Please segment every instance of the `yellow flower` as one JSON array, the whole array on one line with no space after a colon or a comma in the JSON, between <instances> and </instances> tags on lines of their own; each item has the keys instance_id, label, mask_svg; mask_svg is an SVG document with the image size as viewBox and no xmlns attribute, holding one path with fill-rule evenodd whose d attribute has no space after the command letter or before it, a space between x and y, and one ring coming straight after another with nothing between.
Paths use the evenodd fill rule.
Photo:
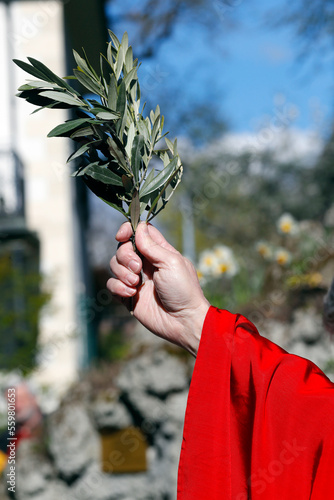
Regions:
<instances>
[{"instance_id":1,"label":"yellow flower","mask_svg":"<svg viewBox=\"0 0 334 500\"><path fill-rule=\"evenodd\" d=\"M310 287L315 287L319 286L322 282L322 278L323 280L321 273L317 272L316 272L308 275L307 276L307 282Z\"/></svg>"},{"instance_id":2,"label":"yellow flower","mask_svg":"<svg viewBox=\"0 0 334 500\"><path fill-rule=\"evenodd\" d=\"M278 231L283 234L296 234L298 231L298 225L296 221L291 214L287 213L285 213L278 219L277 224Z\"/></svg>"},{"instance_id":3,"label":"yellow flower","mask_svg":"<svg viewBox=\"0 0 334 500\"><path fill-rule=\"evenodd\" d=\"M206 250L201 253L199 261L198 270L203 276L210 275L212 275L215 268L217 264L217 258L215 254L212 250Z\"/></svg>"},{"instance_id":4,"label":"yellow flower","mask_svg":"<svg viewBox=\"0 0 334 500\"><path fill-rule=\"evenodd\" d=\"M256 244L256 249L259 254L265 259L267 260L271 259L272 255L272 250L270 246L265 242L263 241L261 241Z\"/></svg>"},{"instance_id":5,"label":"yellow flower","mask_svg":"<svg viewBox=\"0 0 334 500\"><path fill-rule=\"evenodd\" d=\"M238 265L235 259L232 249L224 245L218 245L214 247L214 253L217 259L217 263L214 272L215 276L224 274L229 277L233 277L238 271Z\"/></svg>"},{"instance_id":6,"label":"yellow flower","mask_svg":"<svg viewBox=\"0 0 334 500\"><path fill-rule=\"evenodd\" d=\"M277 249L275 253L275 260L279 265L284 266L291 262L291 254L286 250L282 248L279 249Z\"/></svg>"},{"instance_id":7,"label":"yellow flower","mask_svg":"<svg viewBox=\"0 0 334 500\"><path fill-rule=\"evenodd\" d=\"M197 270L197 275L199 279L203 278L203 273L199 270Z\"/></svg>"}]
</instances>

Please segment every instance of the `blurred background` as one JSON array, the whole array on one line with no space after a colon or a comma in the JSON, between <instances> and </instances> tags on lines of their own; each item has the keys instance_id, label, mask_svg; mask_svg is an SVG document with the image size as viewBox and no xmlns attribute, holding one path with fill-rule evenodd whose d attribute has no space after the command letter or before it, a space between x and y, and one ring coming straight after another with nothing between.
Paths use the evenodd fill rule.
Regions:
<instances>
[{"instance_id":1,"label":"blurred background","mask_svg":"<svg viewBox=\"0 0 334 500\"><path fill-rule=\"evenodd\" d=\"M47 110L31 115L35 108L15 97L16 89L29 77L12 63L12 59L37 58L62 77L73 72L72 48L80 52L83 46L94 68L99 69L99 53L105 53L109 27L120 38L125 30L142 65L138 75L147 111L159 104L171 139L177 136L184 167L183 182L157 223L168 239L195 264L206 295L214 305L247 315L264 335L293 353L309 358L334 378L334 348L330 339L332 304L330 294L323 303L334 275L334 146L333 123L334 1L238 0L121 0L0 0L1 121L0 128L0 329L1 443L6 439L8 386L17 388L18 469L16 493L8 493L6 483L6 445L2 449L3 498L50 500L54 498L164 500L176 498L176 476L184 413L193 360L144 331L123 308L113 303L105 284L109 276L109 261L116 249L114 235L123 219L70 176L66 160L73 146L64 139L46 139L47 132L68 118L64 110Z\"/></svg>"}]
</instances>

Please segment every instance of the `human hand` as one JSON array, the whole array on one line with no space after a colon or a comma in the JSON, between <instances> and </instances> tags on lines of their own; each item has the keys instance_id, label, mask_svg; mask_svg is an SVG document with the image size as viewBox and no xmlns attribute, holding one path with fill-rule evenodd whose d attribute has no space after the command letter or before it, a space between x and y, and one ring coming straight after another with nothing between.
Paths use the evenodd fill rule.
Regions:
<instances>
[{"instance_id":1,"label":"human hand","mask_svg":"<svg viewBox=\"0 0 334 500\"><path fill-rule=\"evenodd\" d=\"M156 228L141 222L137 228L135 240L140 256L134 251L130 239L132 235L132 229L130 223L126 223L121 226L115 238L122 243L109 265L115 277L108 280L107 286L110 292L123 300L133 297L133 312L135 317L147 328L156 335L184 348L196 357L204 320L210 305L204 296L199 284L196 271L191 262L180 254L174 247L170 245ZM141 270L143 271L143 285L140 281Z\"/></svg>"}]
</instances>

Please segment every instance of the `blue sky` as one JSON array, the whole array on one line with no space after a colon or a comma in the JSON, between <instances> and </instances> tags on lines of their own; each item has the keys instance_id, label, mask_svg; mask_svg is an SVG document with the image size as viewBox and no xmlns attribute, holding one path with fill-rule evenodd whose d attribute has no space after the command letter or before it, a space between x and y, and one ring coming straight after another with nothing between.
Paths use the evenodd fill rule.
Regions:
<instances>
[{"instance_id":1,"label":"blue sky","mask_svg":"<svg viewBox=\"0 0 334 500\"><path fill-rule=\"evenodd\" d=\"M287 121L290 126L306 129L317 129L324 136L328 131L332 115L334 83L332 72L333 60L328 60L319 68L317 64L317 55L301 65L297 60L298 45L290 29L275 29L264 22L263 14L270 8L283 5L285 0L250 0L235 0L229 3L233 6L223 12L221 3L217 0L208 0L213 2L216 13L216 25L210 34L200 24L190 22L185 19L176 25L171 38L163 43L154 59L144 61L139 74L145 99L149 99L151 103L163 101L164 105L174 109L186 103L191 107L202 101L210 103L227 122L230 130L234 132L255 132L266 121L279 118ZM131 40L131 29L124 25L116 24L111 27L120 35L127 28ZM229 29L228 19L231 14L238 21L235 29Z\"/></svg>"}]
</instances>

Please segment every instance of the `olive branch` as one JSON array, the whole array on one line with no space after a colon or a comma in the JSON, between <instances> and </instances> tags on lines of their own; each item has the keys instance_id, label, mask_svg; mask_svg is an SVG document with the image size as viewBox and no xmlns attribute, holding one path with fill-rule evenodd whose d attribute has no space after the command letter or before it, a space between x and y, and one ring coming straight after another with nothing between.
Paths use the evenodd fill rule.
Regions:
<instances>
[{"instance_id":1,"label":"olive branch","mask_svg":"<svg viewBox=\"0 0 334 500\"><path fill-rule=\"evenodd\" d=\"M163 132L164 119L158 106L145 117L144 112L145 104L141 107L141 95L137 72L140 65L133 57L133 51L128 41L128 36L125 31L121 41L109 30L111 40L107 45L106 55L100 54L100 76L92 67L84 51L82 57L74 50L73 54L77 66L73 71L73 75L63 78L59 77L38 60L28 56L29 63L18 60L13 60L19 67L37 79L28 81L19 87L17 96L38 107L33 113L46 108L63 108L72 110L75 117L57 126L48 133L48 137L68 137L79 144L79 148L68 158L67 163L76 159L77 169L72 175L83 179L88 188L106 203L123 214L131 223L134 234L143 213L146 212L146 222L152 220L166 205L181 180L183 168L177 150L177 140L171 142ZM78 81L86 91L83 96L67 82L72 79ZM165 142L165 148L158 147L163 138Z\"/></svg>"}]
</instances>

